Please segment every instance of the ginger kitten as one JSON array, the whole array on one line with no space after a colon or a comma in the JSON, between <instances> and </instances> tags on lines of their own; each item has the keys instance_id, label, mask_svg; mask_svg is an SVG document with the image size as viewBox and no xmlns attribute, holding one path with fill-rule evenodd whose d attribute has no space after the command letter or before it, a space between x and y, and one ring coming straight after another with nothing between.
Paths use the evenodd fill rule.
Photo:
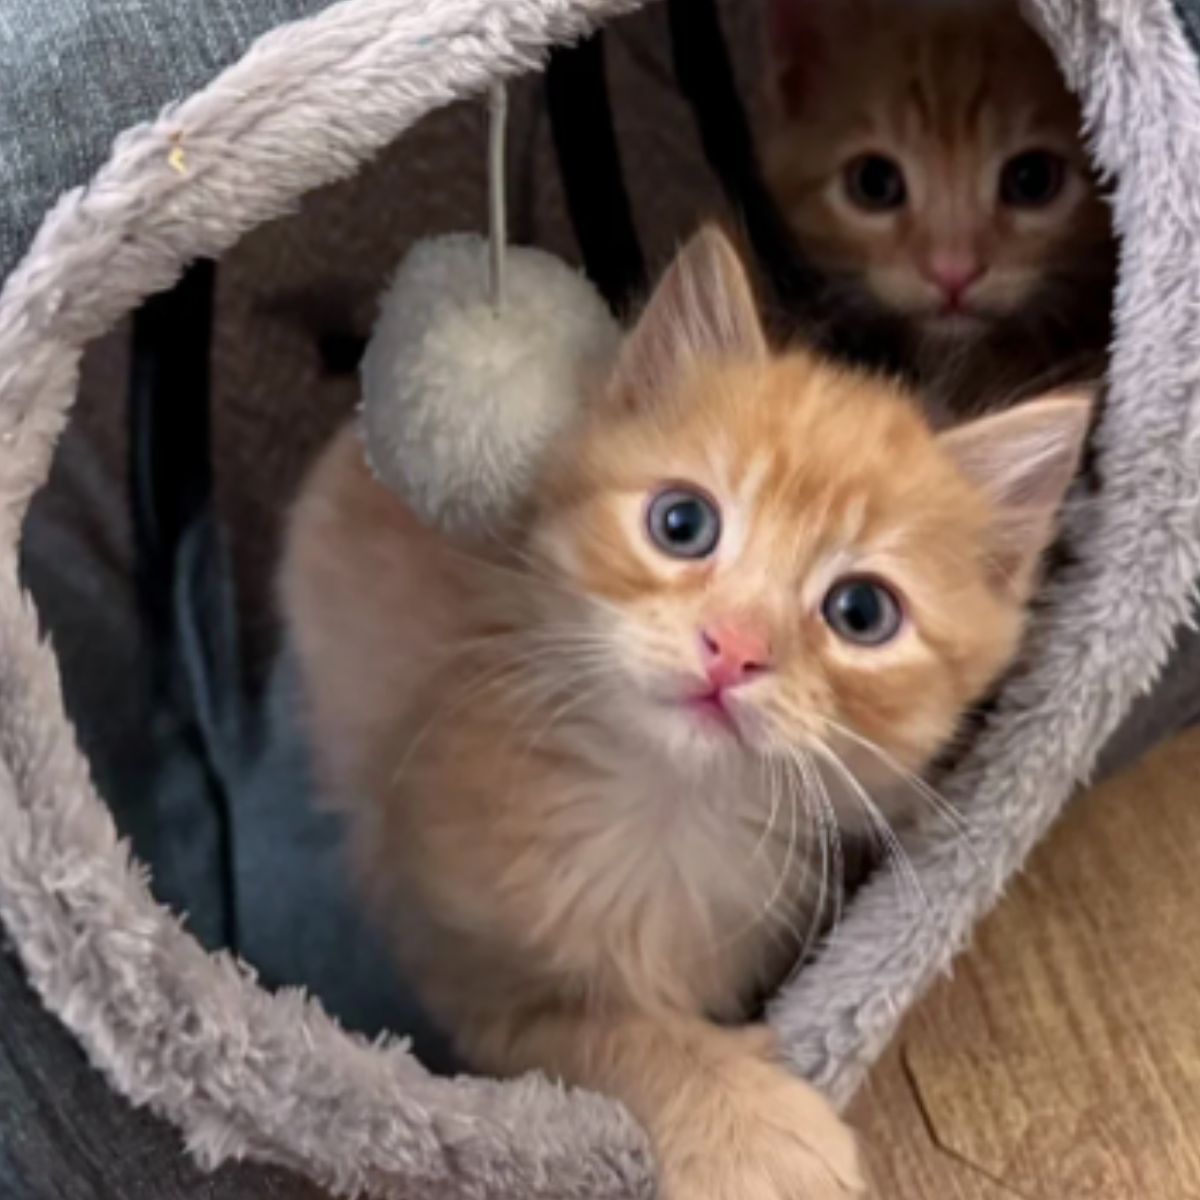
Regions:
<instances>
[{"instance_id":1,"label":"ginger kitten","mask_svg":"<svg viewBox=\"0 0 1200 1200\"><path fill-rule=\"evenodd\" d=\"M1107 207L1099 195L1080 135L1081 113L1044 41L1022 20L1014 0L769 0L771 78L763 140L765 176L802 250L824 277L823 293L813 301L831 346L851 336L911 375L939 418L1012 402L1059 379L1099 376L1108 344L1115 255Z\"/></svg>"},{"instance_id":2,"label":"ginger kitten","mask_svg":"<svg viewBox=\"0 0 1200 1200\"><path fill-rule=\"evenodd\" d=\"M921 769L1015 653L1030 591L1089 418L1085 397L1052 396L937 437L899 386L801 353L769 352L743 270L725 237L707 229L682 250L624 345L609 381L543 472L526 514L504 542L464 549L427 529L368 473L355 431L343 431L316 465L291 515L281 595L305 686L317 764L348 817L358 867L426 1004L476 1068L505 1075L535 1069L621 1099L650 1132L667 1200L832 1200L861 1194L853 1139L824 1099L778 1063L768 1029L736 1024L792 964L825 881L819 847L836 822L848 828L903 815L918 799L902 773Z\"/></svg>"}]
</instances>

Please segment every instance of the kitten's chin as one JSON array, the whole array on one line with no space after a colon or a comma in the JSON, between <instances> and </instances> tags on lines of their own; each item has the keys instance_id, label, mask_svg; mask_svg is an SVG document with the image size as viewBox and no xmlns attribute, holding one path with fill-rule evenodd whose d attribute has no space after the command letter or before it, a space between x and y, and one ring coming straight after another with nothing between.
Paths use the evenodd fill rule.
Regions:
<instances>
[{"instance_id":1,"label":"kitten's chin","mask_svg":"<svg viewBox=\"0 0 1200 1200\"><path fill-rule=\"evenodd\" d=\"M983 337L994 322L992 317L977 311L930 312L918 319L918 326L924 338L930 343L936 345L960 344Z\"/></svg>"},{"instance_id":2,"label":"kitten's chin","mask_svg":"<svg viewBox=\"0 0 1200 1200\"><path fill-rule=\"evenodd\" d=\"M710 766L717 760L743 757L753 751L753 729L747 715L703 700L679 699L654 699L645 704L632 705L622 711L622 719L631 734L652 746L680 768L691 770Z\"/></svg>"}]
</instances>

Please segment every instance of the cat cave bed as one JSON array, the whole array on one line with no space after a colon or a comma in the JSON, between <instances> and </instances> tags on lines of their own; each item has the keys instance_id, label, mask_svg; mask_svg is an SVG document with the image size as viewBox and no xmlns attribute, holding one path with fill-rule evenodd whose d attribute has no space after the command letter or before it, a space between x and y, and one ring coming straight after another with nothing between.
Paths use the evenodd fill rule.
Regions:
<instances>
[{"instance_id":1,"label":"cat cave bed","mask_svg":"<svg viewBox=\"0 0 1200 1200\"><path fill-rule=\"evenodd\" d=\"M305 19L265 32L232 67L151 122L127 128L89 182L59 198L0 292L0 476L5 564L0 588L0 919L29 983L119 1095L157 1115L205 1168L243 1158L284 1167L340 1193L385 1197L625 1197L652 1194L651 1164L641 1132L618 1105L532 1077L509 1083L430 1075L402 1043L352 1037L304 995L267 992L231 958L211 955L151 893L99 794L64 707L58 666L17 568L22 523L73 405L83 348L199 258L217 258L251 229L290 210L307 193L363 166L427 111L542 64L544 53L639 5L633 0L345 0L332 6L264 4L261 11ZM1028 0L1025 7L1081 96L1097 163L1112 180L1122 255L1108 396L1095 444L1097 486L1071 508L1071 559L1046 585L1019 668L943 792L964 813L964 834L934 824L910 850L926 905L917 911L897 895L905 882L882 871L856 895L835 940L770 1003L769 1015L795 1068L845 1103L910 1006L961 947L1082 779L1179 720L1172 689L1200 566L1200 276L1194 265L1200 222L1200 78L1191 41L1200 7L1168 0Z\"/></svg>"}]
</instances>

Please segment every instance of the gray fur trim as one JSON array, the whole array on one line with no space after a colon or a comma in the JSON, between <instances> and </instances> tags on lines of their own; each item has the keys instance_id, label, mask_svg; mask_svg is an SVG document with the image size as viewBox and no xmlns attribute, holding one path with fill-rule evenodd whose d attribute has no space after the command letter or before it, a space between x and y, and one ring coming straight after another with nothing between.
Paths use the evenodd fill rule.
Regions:
<instances>
[{"instance_id":1,"label":"gray fur trim","mask_svg":"<svg viewBox=\"0 0 1200 1200\"><path fill-rule=\"evenodd\" d=\"M648 1195L651 1187L644 1139L618 1106L530 1079L511 1084L430 1078L400 1044L370 1045L342 1034L315 1004L295 994L269 997L234 963L207 955L151 897L95 792L63 710L56 665L17 577L16 539L31 492L45 480L51 450L72 402L80 349L150 292L169 285L190 257L218 254L251 227L281 213L307 190L349 173L431 107L480 87L495 74L534 67L546 43L567 38L637 0L346 0L308 21L278 29L204 91L122 137L92 184L61 199L0 299L0 664L0 912L33 984L119 1091L170 1119L205 1164L250 1154L304 1171L344 1191L396 1197L590 1197ZM798 1066L844 1100L907 1008L957 950L1091 766L1108 733L1159 672L1200 568L1198 395L1200 194L1189 175L1200 158L1200 87L1195 63L1168 0L1026 0L1084 97L1099 162L1120 176L1115 212L1124 243L1111 403L1099 439L1105 492L1072 515L1081 564L1056 580L1030 638L1025 670L1010 686L991 728L946 790L969 818L969 841L934 832L913 853L928 909L914 914L895 878L883 875L866 889L820 961L780 995L771 1014Z\"/></svg>"}]
</instances>

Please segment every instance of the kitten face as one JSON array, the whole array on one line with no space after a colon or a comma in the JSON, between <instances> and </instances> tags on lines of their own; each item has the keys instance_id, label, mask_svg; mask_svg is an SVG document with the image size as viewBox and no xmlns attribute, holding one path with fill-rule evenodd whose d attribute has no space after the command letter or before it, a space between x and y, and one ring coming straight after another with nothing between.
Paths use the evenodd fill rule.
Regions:
<instances>
[{"instance_id":1,"label":"kitten face","mask_svg":"<svg viewBox=\"0 0 1200 1200\"><path fill-rule=\"evenodd\" d=\"M1053 511L1071 474L1086 419L1086 401L1048 401L938 437L928 429L911 398L887 383L800 353L774 358L763 344L744 277L726 241L710 231L683 252L630 339L608 395L543 482L529 542L554 586L537 590L537 622L590 645L589 688L606 721L700 769L716 756L760 757L831 746L858 759L863 740L910 770L923 764L949 736L961 712L1008 662L1016 645L1035 560L1052 528Z\"/></svg>"},{"instance_id":2,"label":"kitten face","mask_svg":"<svg viewBox=\"0 0 1200 1200\"><path fill-rule=\"evenodd\" d=\"M1093 184L1079 136L1080 115L1044 42L1021 20L1013 3L887 3L875 0L773 0L775 75L772 122L764 147L768 176L782 209L805 249L836 283L865 291L876 303L915 321L933 338L969 336L1018 311L1069 276L1093 274L1107 254L1109 218Z\"/></svg>"},{"instance_id":3,"label":"kitten face","mask_svg":"<svg viewBox=\"0 0 1200 1200\"><path fill-rule=\"evenodd\" d=\"M609 700L621 716L654 732L678 754L822 743L842 724L915 766L948 735L960 709L1011 651L1021 611L990 588L981 551L988 514L900 397L797 356L766 367L724 366L692 380L653 417L632 416L588 445L582 470L547 510L537 542L566 584L600 603L585 618L603 643L619 684ZM655 512L663 499L676 501L675 526L701 523L683 505L704 503L715 531L712 551L695 557L681 555L656 532L670 525ZM835 615L839 589L855 584L880 590L848 602L866 611L873 604L890 612L858 618L865 632L858 640ZM743 656L724 670L742 675L716 702L711 669L731 654Z\"/></svg>"}]
</instances>

